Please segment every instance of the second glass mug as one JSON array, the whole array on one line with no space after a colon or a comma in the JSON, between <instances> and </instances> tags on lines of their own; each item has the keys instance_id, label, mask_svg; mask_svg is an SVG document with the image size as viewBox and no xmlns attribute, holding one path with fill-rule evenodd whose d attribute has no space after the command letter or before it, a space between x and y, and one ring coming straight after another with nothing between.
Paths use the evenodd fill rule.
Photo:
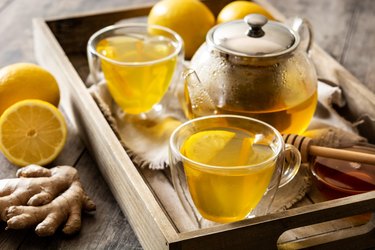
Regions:
<instances>
[{"instance_id":1,"label":"second glass mug","mask_svg":"<svg viewBox=\"0 0 375 250\"><path fill-rule=\"evenodd\" d=\"M205 219L212 222L224 223L237 221L247 218L266 214L271 206L275 194L279 187L283 186L293 179L298 171L301 159L299 151L293 145L285 144L281 135L275 128L261 121L248 117L233 115L215 115L192 119L179 126L172 134L170 140L170 161L171 173L174 187L182 204L190 218L201 226L199 214Z\"/></svg>"},{"instance_id":2,"label":"second glass mug","mask_svg":"<svg viewBox=\"0 0 375 250\"><path fill-rule=\"evenodd\" d=\"M176 83L181 75L182 65L184 54L182 38L175 32L167 28L155 25L150 25L142 23L131 23L127 24L114 25L103 28L92 35L89 40L87 46L88 60L91 76L96 84L100 82L104 76L108 89L117 105L127 114L146 119L151 114L159 113L162 109L163 99L171 84Z\"/></svg>"}]
</instances>

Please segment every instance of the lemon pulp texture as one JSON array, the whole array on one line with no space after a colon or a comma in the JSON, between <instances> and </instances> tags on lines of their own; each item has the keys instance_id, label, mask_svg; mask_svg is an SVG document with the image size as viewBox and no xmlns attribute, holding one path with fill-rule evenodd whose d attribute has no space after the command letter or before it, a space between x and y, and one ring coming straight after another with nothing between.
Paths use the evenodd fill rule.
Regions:
<instances>
[{"instance_id":1,"label":"lemon pulp texture","mask_svg":"<svg viewBox=\"0 0 375 250\"><path fill-rule=\"evenodd\" d=\"M31 164L46 165L55 159L62 150L66 140L67 134L67 127L63 116L57 108L48 102L32 99L28 99L16 103L7 109L0 118L0 149L7 159L14 164L20 166L24 166Z\"/></svg>"}]
</instances>

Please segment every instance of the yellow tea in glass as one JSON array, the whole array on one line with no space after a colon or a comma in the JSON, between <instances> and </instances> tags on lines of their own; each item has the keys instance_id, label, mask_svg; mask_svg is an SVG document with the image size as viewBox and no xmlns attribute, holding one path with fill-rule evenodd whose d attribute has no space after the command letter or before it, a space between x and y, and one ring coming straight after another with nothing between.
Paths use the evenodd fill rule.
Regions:
<instances>
[{"instance_id":1,"label":"yellow tea in glass","mask_svg":"<svg viewBox=\"0 0 375 250\"><path fill-rule=\"evenodd\" d=\"M208 169L201 168L193 162L184 162L184 169L189 188L190 193L195 204L202 216L210 220L218 222L227 222L240 220L246 217L250 211L254 209L262 197L266 190L273 174L276 162L272 160L258 167L251 168L235 169L239 166L252 165L256 165L273 158L276 154L271 147L266 144L258 143L253 144L254 136L246 131L228 127L224 127L213 130L207 130L198 132L187 138L180 150L181 154L193 161L213 166L231 168L232 171L227 171L223 169L213 171Z\"/></svg>"},{"instance_id":2,"label":"yellow tea in glass","mask_svg":"<svg viewBox=\"0 0 375 250\"><path fill-rule=\"evenodd\" d=\"M255 216L267 212L281 179L283 185L293 178L299 167L300 159L298 150L289 145L285 145L279 132L268 124L252 118L233 115L215 115L193 119L179 126L173 133L170 140L170 162L173 184L182 204L189 214L198 213L204 218L210 221L221 223L233 222L247 218L251 214ZM296 158L287 165L283 163L284 151L288 151ZM289 171L283 172L283 167Z\"/></svg>"},{"instance_id":3,"label":"yellow tea in glass","mask_svg":"<svg viewBox=\"0 0 375 250\"><path fill-rule=\"evenodd\" d=\"M100 58L98 65L92 65L91 71L101 71L94 68L100 67L105 79L110 93L117 104L125 113L137 115L149 112L155 105L160 103L171 83L180 59L182 51L182 41L178 35L172 31L165 28L153 26L149 26L145 24L127 24L129 25L114 26L98 32L89 42L89 51Z\"/></svg>"}]
</instances>

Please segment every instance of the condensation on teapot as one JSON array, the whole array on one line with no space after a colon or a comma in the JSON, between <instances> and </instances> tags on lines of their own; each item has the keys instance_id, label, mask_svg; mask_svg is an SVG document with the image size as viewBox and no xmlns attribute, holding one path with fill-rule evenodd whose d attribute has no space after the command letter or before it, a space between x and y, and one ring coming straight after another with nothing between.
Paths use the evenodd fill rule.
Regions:
<instances>
[{"instance_id":1,"label":"condensation on teapot","mask_svg":"<svg viewBox=\"0 0 375 250\"><path fill-rule=\"evenodd\" d=\"M277 32L285 32L279 30L284 28L287 33L283 38L285 45L285 51L281 50L275 52L265 48L263 52L247 55L242 54L239 48L223 48L214 43L216 37L217 41L224 39L231 39L224 33L219 33L215 38L215 32L220 32L220 28L217 27L206 36L211 40L202 45L192 59L190 66L199 79L199 86L211 100L209 110L203 107L188 110L188 114L190 118L208 114L210 110L215 113L235 114L257 118L271 124L283 133L302 133L308 126L314 113L317 102L317 81L314 68L309 59L305 50L297 49L299 42L299 37L291 30L282 25L280 29L279 23L271 22L264 28L266 35L273 31L273 26L277 27ZM189 95L189 88L185 88L186 92L185 96L190 99L190 103L194 103L194 97ZM264 39L262 38L245 38L246 46L254 39ZM294 38L289 45L286 41L289 37ZM234 28L241 21L233 21ZM244 32L233 35L237 39ZM257 46L263 42L256 40ZM206 112L193 112L202 109ZM272 34L270 39L278 34ZM227 31L228 27L222 30Z\"/></svg>"}]
</instances>

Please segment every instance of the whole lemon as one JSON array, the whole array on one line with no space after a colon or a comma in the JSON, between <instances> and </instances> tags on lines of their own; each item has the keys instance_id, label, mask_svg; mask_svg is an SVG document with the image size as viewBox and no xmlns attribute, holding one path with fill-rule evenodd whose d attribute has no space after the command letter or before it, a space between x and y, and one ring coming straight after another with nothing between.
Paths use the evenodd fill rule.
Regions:
<instances>
[{"instance_id":1,"label":"whole lemon","mask_svg":"<svg viewBox=\"0 0 375 250\"><path fill-rule=\"evenodd\" d=\"M155 4L151 10L148 17L148 24L155 24L167 27L178 33L183 39L185 47L185 55L187 59L190 59L198 48L205 40L206 35L208 31L215 23L215 17L208 7L198 0L162 0Z\"/></svg>"},{"instance_id":2,"label":"whole lemon","mask_svg":"<svg viewBox=\"0 0 375 250\"><path fill-rule=\"evenodd\" d=\"M261 14L268 18L270 20L275 20L275 18L263 7L253 2L245 1L233 1L224 7L219 13L217 19L217 23L222 23L235 20L242 19L247 15L250 14Z\"/></svg>"},{"instance_id":3,"label":"whole lemon","mask_svg":"<svg viewBox=\"0 0 375 250\"><path fill-rule=\"evenodd\" d=\"M43 68L37 65L30 63L16 63L4 67L0 69L0 115L9 107L16 102L27 99L37 99L45 101L57 106L59 103L60 97L60 93L57 81L56 80L53 75Z\"/></svg>"}]
</instances>

